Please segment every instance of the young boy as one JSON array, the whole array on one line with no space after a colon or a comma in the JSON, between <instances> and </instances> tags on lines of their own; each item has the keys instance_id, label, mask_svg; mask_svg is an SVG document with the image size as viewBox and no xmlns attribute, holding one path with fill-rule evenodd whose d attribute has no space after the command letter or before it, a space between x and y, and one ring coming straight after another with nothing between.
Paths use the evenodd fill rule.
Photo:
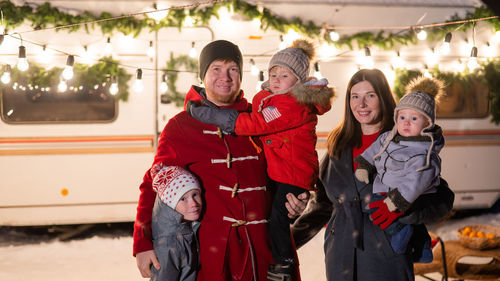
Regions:
<instances>
[{"instance_id":1,"label":"young boy","mask_svg":"<svg viewBox=\"0 0 500 281\"><path fill-rule=\"evenodd\" d=\"M152 281L196 281L198 266L198 250L197 231L200 225L198 221L202 210L202 202L200 186L196 178L189 172L181 167L173 166L156 168L151 171L153 178L153 187L157 193L156 201L153 208L152 227L153 246L161 268L158 270L151 265Z\"/></svg>"},{"instance_id":2,"label":"young boy","mask_svg":"<svg viewBox=\"0 0 500 281\"><path fill-rule=\"evenodd\" d=\"M313 45L308 41L299 39L294 42L291 47L277 52L272 58L269 64L269 80L262 84L263 90L256 94L252 102L252 113L241 112L231 109L219 108L204 101L204 106L188 103L187 110L190 115L202 122L218 126L225 133L234 133L238 135L255 136L260 136L267 161L267 172L275 189L275 193L269 222L274 265L271 265L267 275L270 280L291 280L291 274L295 271L294 267L297 263L293 254L289 225L291 221L288 217L285 205L287 193L298 195L306 190L312 190L318 175L318 157L315 148L317 139L315 128L317 121L317 115L325 114L331 107L331 103L335 94L332 88L327 87L327 79L318 80L308 77L310 63L315 51ZM237 189L233 194L237 196Z\"/></svg>"},{"instance_id":3,"label":"young boy","mask_svg":"<svg viewBox=\"0 0 500 281\"><path fill-rule=\"evenodd\" d=\"M371 173L376 173L373 183L373 196L369 205L371 217L377 225L388 216L399 217L411 208L412 204L421 194L435 192L435 187L439 185L439 177L441 169L441 160L438 154L444 145L444 141L441 128L435 124L435 107L436 101L443 91L443 83L436 79L421 77L414 79L406 88L407 94L401 98L394 111L395 126L393 130L383 134L363 153L354 159L359 165L354 175L362 182L369 183ZM408 242L412 239L411 243L415 261L420 262L431 262L433 258L430 246L430 239L424 225L410 226L395 222L389 225L383 223L379 224L391 237L391 244L396 253L406 253Z\"/></svg>"}]
</instances>

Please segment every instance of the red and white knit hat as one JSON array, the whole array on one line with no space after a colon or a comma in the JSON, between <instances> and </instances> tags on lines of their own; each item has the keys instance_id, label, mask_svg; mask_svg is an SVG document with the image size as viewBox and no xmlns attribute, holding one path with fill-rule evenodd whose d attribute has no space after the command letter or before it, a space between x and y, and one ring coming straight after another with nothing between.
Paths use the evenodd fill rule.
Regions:
<instances>
[{"instance_id":1,"label":"red and white knit hat","mask_svg":"<svg viewBox=\"0 0 500 281\"><path fill-rule=\"evenodd\" d=\"M158 195L163 202L174 210L180 198L187 192L194 189L201 189L198 180L188 171L180 167L176 166L164 166L157 170L157 172L153 178L153 189L155 189Z\"/></svg>"}]
</instances>

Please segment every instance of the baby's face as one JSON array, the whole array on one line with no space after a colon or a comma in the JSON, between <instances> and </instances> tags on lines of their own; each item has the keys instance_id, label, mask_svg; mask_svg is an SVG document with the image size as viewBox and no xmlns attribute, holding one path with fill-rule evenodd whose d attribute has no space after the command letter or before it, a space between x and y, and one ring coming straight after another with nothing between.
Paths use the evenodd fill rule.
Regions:
<instances>
[{"instance_id":1,"label":"baby's face","mask_svg":"<svg viewBox=\"0 0 500 281\"><path fill-rule=\"evenodd\" d=\"M294 86L298 79L297 79L293 73L286 68L281 66L275 66L269 71L269 75L270 89L272 93L289 89L293 86Z\"/></svg>"},{"instance_id":2,"label":"baby's face","mask_svg":"<svg viewBox=\"0 0 500 281\"><path fill-rule=\"evenodd\" d=\"M179 200L176 206L175 210L183 215L183 219L187 221L195 221L199 219L202 209L202 202L201 191L198 189L192 189L184 194Z\"/></svg>"},{"instance_id":3,"label":"baby's face","mask_svg":"<svg viewBox=\"0 0 500 281\"><path fill-rule=\"evenodd\" d=\"M429 123L428 119L424 115L417 111L412 109L402 109L398 111L398 113L396 122L397 126L398 132L401 136L409 137L407 136L417 136L421 134L422 129L426 127Z\"/></svg>"}]
</instances>

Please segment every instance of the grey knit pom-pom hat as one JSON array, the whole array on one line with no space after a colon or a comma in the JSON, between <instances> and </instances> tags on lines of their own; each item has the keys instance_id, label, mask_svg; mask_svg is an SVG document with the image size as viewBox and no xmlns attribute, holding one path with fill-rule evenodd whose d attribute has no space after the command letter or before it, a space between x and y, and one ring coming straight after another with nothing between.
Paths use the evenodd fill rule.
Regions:
<instances>
[{"instance_id":1,"label":"grey knit pom-pom hat","mask_svg":"<svg viewBox=\"0 0 500 281\"><path fill-rule=\"evenodd\" d=\"M419 171L423 170L429 167L430 155L434 145L434 139L432 133L426 131L434 126L436 114L436 103L440 97L444 95L444 82L438 79L421 76L412 80L406 87L406 93L399 101L394 111L394 122L397 123L398 111L402 109L412 109L419 112L429 120L428 125L420 131L420 135L430 137L431 143L427 154L426 165L416 170ZM396 123L390 134L388 134L384 145L379 152L374 157L374 159L380 157L387 148L390 142L397 133L397 125Z\"/></svg>"},{"instance_id":2,"label":"grey knit pom-pom hat","mask_svg":"<svg viewBox=\"0 0 500 281\"><path fill-rule=\"evenodd\" d=\"M276 53L271 59L268 69L269 70L276 66L281 66L286 68L292 72L297 78L301 82L305 82L308 76L310 69L310 62L314 57L315 53L315 49L313 45L310 41L303 39L296 39L289 48L286 48Z\"/></svg>"}]
</instances>

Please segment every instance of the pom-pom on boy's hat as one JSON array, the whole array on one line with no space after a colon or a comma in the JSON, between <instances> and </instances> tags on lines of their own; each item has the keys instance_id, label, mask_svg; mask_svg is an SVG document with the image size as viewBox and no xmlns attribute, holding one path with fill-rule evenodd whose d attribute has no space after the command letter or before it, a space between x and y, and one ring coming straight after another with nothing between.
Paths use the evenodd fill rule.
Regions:
<instances>
[{"instance_id":1,"label":"pom-pom on boy's hat","mask_svg":"<svg viewBox=\"0 0 500 281\"><path fill-rule=\"evenodd\" d=\"M301 82L305 82L308 76L310 69L310 61L314 58L315 54L315 49L313 45L310 41L303 39L296 39L289 48L286 48L276 53L271 59L268 69L269 70L276 66L281 66L286 68L292 72L297 78Z\"/></svg>"},{"instance_id":2,"label":"pom-pom on boy's hat","mask_svg":"<svg viewBox=\"0 0 500 281\"><path fill-rule=\"evenodd\" d=\"M176 206L181 197L187 192L194 189L201 189L198 180L188 171L180 167L176 166L167 166L162 168L158 172L153 179L153 186L156 190L158 195L163 202L173 209L175 209Z\"/></svg>"},{"instance_id":3,"label":"pom-pom on boy's hat","mask_svg":"<svg viewBox=\"0 0 500 281\"><path fill-rule=\"evenodd\" d=\"M239 47L231 42L224 40L216 40L206 45L202 50L200 54L199 61L199 71L200 79L203 81L204 78L209 66L213 61L221 59L228 59L233 61L239 66L240 70L240 82L242 78L243 58Z\"/></svg>"}]
</instances>

